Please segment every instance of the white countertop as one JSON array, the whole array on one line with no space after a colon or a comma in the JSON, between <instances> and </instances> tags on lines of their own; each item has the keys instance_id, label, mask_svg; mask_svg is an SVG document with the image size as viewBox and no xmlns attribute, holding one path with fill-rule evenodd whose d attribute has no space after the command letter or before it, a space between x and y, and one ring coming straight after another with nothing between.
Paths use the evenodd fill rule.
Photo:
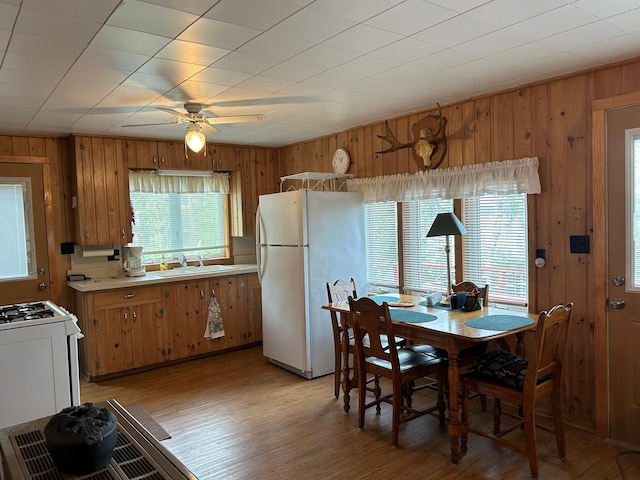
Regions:
<instances>
[{"instance_id":1,"label":"white countertop","mask_svg":"<svg viewBox=\"0 0 640 480\"><path fill-rule=\"evenodd\" d=\"M202 267L197 267L177 268L172 270L152 272L147 272L146 275L138 277L112 277L98 278L79 281L68 281L66 285L80 292L90 292L114 289L146 286L200 278L217 277L245 274L257 272L257 264L241 264L239 265L226 265L222 266L210 265Z\"/></svg>"}]
</instances>

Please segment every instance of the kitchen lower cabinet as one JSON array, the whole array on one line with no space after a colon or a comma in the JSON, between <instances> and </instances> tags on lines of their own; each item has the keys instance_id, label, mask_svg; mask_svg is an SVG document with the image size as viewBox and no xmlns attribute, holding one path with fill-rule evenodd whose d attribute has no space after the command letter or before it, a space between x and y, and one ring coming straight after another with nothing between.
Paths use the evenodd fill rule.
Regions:
<instances>
[{"instance_id":1,"label":"kitchen lower cabinet","mask_svg":"<svg viewBox=\"0 0 640 480\"><path fill-rule=\"evenodd\" d=\"M78 342L82 377L92 380L172 362L230 350L256 344L262 340L260 284L255 273L170 282L153 286L82 293L76 291L76 309L79 325L85 337ZM225 335L214 339L204 338L209 314L208 307L212 294L219 302Z\"/></svg>"}]
</instances>

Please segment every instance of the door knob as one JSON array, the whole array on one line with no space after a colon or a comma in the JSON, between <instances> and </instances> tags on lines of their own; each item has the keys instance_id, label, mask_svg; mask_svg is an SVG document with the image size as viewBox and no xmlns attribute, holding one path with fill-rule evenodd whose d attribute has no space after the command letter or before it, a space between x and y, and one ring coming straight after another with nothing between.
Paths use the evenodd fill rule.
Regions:
<instances>
[{"instance_id":1,"label":"door knob","mask_svg":"<svg viewBox=\"0 0 640 480\"><path fill-rule=\"evenodd\" d=\"M45 290L47 288L47 284L44 282L42 282L38 284L38 289L41 290Z\"/></svg>"},{"instance_id":2,"label":"door knob","mask_svg":"<svg viewBox=\"0 0 640 480\"><path fill-rule=\"evenodd\" d=\"M623 299L617 298L613 298L615 299L610 300L609 305L612 309L624 309L625 307L625 302Z\"/></svg>"},{"instance_id":3,"label":"door knob","mask_svg":"<svg viewBox=\"0 0 640 480\"><path fill-rule=\"evenodd\" d=\"M612 281L615 286L623 286L625 283L625 279L624 277L620 275L617 275L612 278Z\"/></svg>"}]
</instances>

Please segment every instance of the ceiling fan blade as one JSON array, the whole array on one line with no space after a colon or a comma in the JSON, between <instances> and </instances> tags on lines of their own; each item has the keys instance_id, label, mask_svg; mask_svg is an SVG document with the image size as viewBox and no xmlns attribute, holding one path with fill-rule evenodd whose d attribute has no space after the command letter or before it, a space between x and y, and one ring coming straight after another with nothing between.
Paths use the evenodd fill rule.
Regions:
<instances>
[{"instance_id":1,"label":"ceiling fan blade","mask_svg":"<svg viewBox=\"0 0 640 480\"><path fill-rule=\"evenodd\" d=\"M211 135L219 133L219 130L211 125L210 125L206 123L201 123L202 128L205 134L211 134Z\"/></svg>"},{"instance_id":2,"label":"ceiling fan blade","mask_svg":"<svg viewBox=\"0 0 640 480\"><path fill-rule=\"evenodd\" d=\"M261 114L252 114L250 115L224 116L216 117L206 117L206 122L210 124L221 124L242 123L262 121L267 117Z\"/></svg>"},{"instance_id":3,"label":"ceiling fan blade","mask_svg":"<svg viewBox=\"0 0 640 480\"><path fill-rule=\"evenodd\" d=\"M186 115L175 110L163 107L155 107L158 109L175 116L181 121L185 120L189 120L189 116Z\"/></svg>"},{"instance_id":4,"label":"ceiling fan blade","mask_svg":"<svg viewBox=\"0 0 640 480\"><path fill-rule=\"evenodd\" d=\"M171 122L155 123L135 124L130 124L122 125L122 127L139 127L154 126L171 125L175 125L181 123L178 121L175 121Z\"/></svg>"}]
</instances>

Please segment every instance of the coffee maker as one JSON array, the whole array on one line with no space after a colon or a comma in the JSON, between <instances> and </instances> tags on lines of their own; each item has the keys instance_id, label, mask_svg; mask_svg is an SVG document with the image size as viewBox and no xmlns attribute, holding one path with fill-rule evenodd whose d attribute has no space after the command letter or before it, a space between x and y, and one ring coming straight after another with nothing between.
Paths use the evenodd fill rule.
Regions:
<instances>
[{"instance_id":1,"label":"coffee maker","mask_svg":"<svg viewBox=\"0 0 640 480\"><path fill-rule=\"evenodd\" d=\"M144 276L146 273L142 259L142 253L143 247L133 246L124 246L123 249L124 256L123 267L125 276L133 277Z\"/></svg>"}]
</instances>

